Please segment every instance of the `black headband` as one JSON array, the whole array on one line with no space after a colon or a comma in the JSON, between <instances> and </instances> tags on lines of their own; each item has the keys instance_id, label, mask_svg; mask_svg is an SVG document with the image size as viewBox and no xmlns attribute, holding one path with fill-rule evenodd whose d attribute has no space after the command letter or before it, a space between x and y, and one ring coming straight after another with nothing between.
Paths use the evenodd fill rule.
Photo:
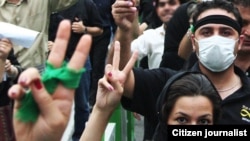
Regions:
<instances>
[{"instance_id":1,"label":"black headband","mask_svg":"<svg viewBox=\"0 0 250 141\"><path fill-rule=\"evenodd\" d=\"M219 24L222 24L227 25L233 28L240 34L241 32L241 27L239 23L235 20L232 20L234 19L227 17L229 16L219 15L212 15L201 19L195 23L194 24L193 34L200 26L211 23Z\"/></svg>"}]
</instances>

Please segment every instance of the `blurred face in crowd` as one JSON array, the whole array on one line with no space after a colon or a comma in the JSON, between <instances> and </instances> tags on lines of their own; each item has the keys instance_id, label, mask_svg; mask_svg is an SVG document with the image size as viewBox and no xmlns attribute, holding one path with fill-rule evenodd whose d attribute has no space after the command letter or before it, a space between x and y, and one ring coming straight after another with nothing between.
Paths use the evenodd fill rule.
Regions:
<instances>
[{"instance_id":1,"label":"blurred face in crowd","mask_svg":"<svg viewBox=\"0 0 250 141\"><path fill-rule=\"evenodd\" d=\"M242 34L244 35L244 38L242 46L240 50L240 51L244 51L250 53L250 7L245 7L241 5L236 5L236 6L238 9L240 13L243 20Z\"/></svg>"},{"instance_id":2,"label":"blurred face in crowd","mask_svg":"<svg viewBox=\"0 0 250 141\"><path fill-rule=\"evenodd\" d=\"M161 21L163 21L163 23L167 23L171 18L173 15L175 11L180 5L180 4L179 0L158 0L158 4L156 8L157 15L158 15Z\"/></svg>"},{"instance_id":3,"label":"blurred face in crowd","mask_svg":"<svg viewBox=\"0 0 250 141\"><path fill-rule=\"evenodd\" d=\"M169 125L209 125L213 124L213 106L211 102L207 97L201 96L183 96L179 98L178 98L169 116L167 123Z\"/></svg>"}]
</instances>

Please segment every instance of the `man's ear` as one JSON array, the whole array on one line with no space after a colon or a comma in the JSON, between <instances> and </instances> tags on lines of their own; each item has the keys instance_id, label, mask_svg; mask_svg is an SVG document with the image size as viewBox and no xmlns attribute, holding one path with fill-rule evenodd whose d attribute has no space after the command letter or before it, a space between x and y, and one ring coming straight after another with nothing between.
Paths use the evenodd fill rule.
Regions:
<instances>
[{"instance_id":1,"label":"man's ear","mask_svg":"<svg viewBox=\"0 0 250 141\"><path fill-rule=\"evenodd\" d=\"M240 35L238 42L238 50L241 50L245 36L244 35Z\"/></svg>"},{"instance_id":2,"label":"man's ear","mask_svg":"<svg viewBox=\"0 0 250 141\"><path fill-rule=\"evenodd\" d=\"M193 51L197 50L196 49L195 37L194 34L191 34L190 37L190 39L192 43Z\"/></svg>"}]
</instances>

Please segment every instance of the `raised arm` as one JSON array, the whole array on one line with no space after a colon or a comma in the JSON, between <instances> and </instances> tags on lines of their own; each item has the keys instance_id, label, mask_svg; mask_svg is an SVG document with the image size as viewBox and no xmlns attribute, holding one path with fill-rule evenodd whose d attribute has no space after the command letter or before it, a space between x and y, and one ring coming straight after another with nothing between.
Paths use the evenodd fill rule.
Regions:
<instances>
[{"instance_id":1,"label":"raised arm","mask_svg":"<svg viewBox=\"0 0 250 141\"><path fill-rule=\"evenodd\" d=\"M137 34L139 34L138 24L137 15L137 10L135 5L135 1L120 0L116 0L116 1L112 6L112 14L114 19L117 26L117 29L115 35L114 41L119 41L121 46L121 57L120 68L123 68L127 63L131 55L130 45L132 41ZM108 57L107 63L111 63L112 61L114 49L114 45L112 43Z\"/></svg>"},{"instance_id":2,"label":"raised arm","mask_svg":"<svg viewBox=\"0 0 250 141\"><path fill-rule=\"evenodd\" d=\"M8 93L9 97L15 100L14 109L14 117L13 119L15 135L18 140L43 141L59 141L63 134L69 119L71 109L74 96L74 92L75 88L67 86L60 81L54 79L58 76L51 74L55 81L54 82L56 86L54 91L50 95L41 80L41 77L37 69L33 68L29 68L22 73L18 79L18 83L10 88ZM63 63L65 53L67 45L70 35L70 22L65 20L61 22L58 30L57 37L55 41L54 46L49 56L48 61L56 70L61 68ZM91 37L88 35L86 35L81 38L73 55L69 62L66 66L68 72L68 77L71 78L73 74L79 72L82 68L88 55L91 43ZM21 120L17 118L17 114L23 104L23 98L27 97L26 92L28 88L32 93L34 100L37 104L39 109L39 114L37 120L33 122L25 121ZM78 78L73 77L75 81ZM27 107L31 109L34 107Z\"/></svg>"},{"instance_id":3,"label":"raised arm","mask_svg":"<svg viewBox=\"0 0 250 141\"><path fill-rule=\"evenodd\" d=\"M192 43L190 38L191 34L190 31L187 31L186 35L184 35L179 45L178 52L178 56L179 56L184 59L187 60L188 60L189 57L193 51Z\"/></svg>"},{"instance_id":4,"label":"raised arm","mask_svg":"<svg viewBox=\"0 0 250 141\"><path fill-rule=\"evenodd\" d=\"M137 59L137 53L135 52L130 59L122 71L119 69L120 57L120 49L119 42L115 42L115 50L112 65L110 64L106 65L105 71L105 75L99 80L97 93L96 102L93 109L80 140L83 141L100 141L104 132L110 117L111 117L112 113L113 112L120 102L124 88L124 82L127 78Z\"/></svg>"},{"instance_id":5,"label":"raised arm","mask_svg":"<svg viewBox=\"0 0 250 141\"><path fill-rule=\"evenodd\" d=\"M130 1L126 0L116 0L116 1L112 6L112 14L114 18L117 28L114 40L114 42L118 41L119 41L121 48L119 49L120 53L120 59L119 68L122 69L125 67L129 60L131 56L131 52L130 45L135 36L138 36L139 32L138 25L137 13L137 9L135 5L135 0ZM127 97L132 97L132 93L134 88L134 78L132 70L128 75L127 79L124 82L124 93L123 95ZM115 50L114 47L114 43L111 46L109 53L108 52L107 64L111 64L112 63Z\"/></svg>"}]
</instances>

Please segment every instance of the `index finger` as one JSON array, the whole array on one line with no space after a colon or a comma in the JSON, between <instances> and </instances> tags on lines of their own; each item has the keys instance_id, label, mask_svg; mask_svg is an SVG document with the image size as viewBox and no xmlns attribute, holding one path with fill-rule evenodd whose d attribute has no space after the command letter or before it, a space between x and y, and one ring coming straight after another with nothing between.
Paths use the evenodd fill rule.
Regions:
<instances>
[{"instance_id":1,"label":"index finger","mask_svg":"<svg viewBox=\"0 0 250 141\"><path fill-rule=\"evenodd\" d=\"M69 20L63 20L59 25L55 41L53 45L53 47L49 55L48 60L53 66L57 68L60 67L64 59L66 50L68 43L68 39L69 41L71 27L70 22Z\"/></svg>"},{"instance_id":2,"label":"index finger","mask_svg":"<svg viewBox=\"0 0 250 141\"><path fill-rule=\"evenodd\" d=\"M112 64L115 70L118 70L119 69L120 55L120 45L119 41L115 41L114 46L114 54Z\"/></svg>"},{"instance_id":3,"label":"index finger","mask_svg":"<svg viewBox=\"0 0 250 141\"><path fill-rule=\"evenodd\" d=\"M84 64L86 61L89 54L89 52L91 45L92 42L91 37L91 36L86 34L84 35L83 35L78 43L78 44L76 48L74 53L69 62L68 67L69 68L76 70L80 70L84 65Z\"/></svg>"},{"instance_id":4,"label":"index finger","mask_svg":"<svg viewBox=\"0 0 250 141\"><path fill-rule=\"evenodd\" d=\"M123 71L125 74L129 74L130 70L131 71L135 64L137 60L138 54L138 52L136 51L134 51L130 59L124 68Z\"/></svg>"}]
</instances>

